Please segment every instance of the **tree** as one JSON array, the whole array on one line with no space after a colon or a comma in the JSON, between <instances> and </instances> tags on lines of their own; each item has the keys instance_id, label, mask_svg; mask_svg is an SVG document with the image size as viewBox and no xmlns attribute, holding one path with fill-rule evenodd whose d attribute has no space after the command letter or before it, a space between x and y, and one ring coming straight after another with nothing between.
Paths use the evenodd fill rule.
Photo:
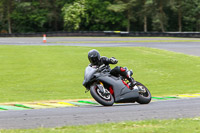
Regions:
<instances>
[{"instance_id":1,"label":"tree","mask_svg":"<svg viewBox=\"0 0 200 133\"><path fill-rule=\"evenodd\" d=\"M138 0L139 6L142 8L138 11L138 15L141 19L142 18L144 24L143 28L144 26L144 32L147 32L148 31L147 27L148 23L147 25L147 19L149 15L150 17L153 11L153 1L151 0Z\"/></svg>"},{"instance_id":2,"label":"tree","mask_svg":"<svg viewBox=\"0 0 200 133\"><path fill-rule=\"evenodd\" d=\"M4 13L3 8L3 4L1 0L0 3L0 32L1 34L4 29L4 25L3 20L4 22L4 18L3 11Z\"/></svg>"},{"instance_id":3,"label":"tree","mask_svg":"<svg viewBox=\"0 0 200 133\"><path fill-rule=\"evenodd\" d=\"M48 21L48 15L47 17L48 11L47 7L46 9L45 7L46 3L41 3L38 1L31 2L27 2L19 1L16 6L16 7L11 16L11 17L14 21L13 25L14 25L13 31L14 29L16 33L17 32L23 32L21 33L28 32L39 32L46 31L45 25Z\"/></svg>"},{"instance_id":4,"label":"tree","mask_svg":"<svg viewBox=\"0 0 200 133\"><path fill-rule=\"evenodd\" d=\"M114 0L103 0L105 1L99 0L86 0L85 6L86 10L87 18L87 24L83 19L82 23L83 22L81 26L82 26L82 30L98 31L113 30L119 30L124 28L126 24L126 22L125 18L122 13L117 13L107 9L109 6L113 1Z\"/></svg>"},{"instance_id":5,"label":"tree","mask_svg":"<svg viewBox=\"0 0 200 133\"><path fill-rule=\"evenodd\" d=\"M87 16L85 12L86 11L85 4L85 0L78 0L76 1L72 4L65 4L63 8L62 9L64 16L64 24L66 28L67 26L68 30L78 30L80 28L81 20L84 18L88 19L87 18Z\"/></svg>"},{"instance_id":6,"label":"tree","mask_svg":"<svg viewBox=\"0 0 200 133\"><path fill-rule=\"evenodd\" d=\"M1 17L2 25L3 27L7 27L9 35L10 34L12 33L12 23L11 16L15 3L15 1L11 0L1 0L0 3L0 8L1 8L0 12L2 13Z\"/></svg>"},{"instance_id":7,"label":"tree","mask_svg":"<svg viewBox=\"0 0 200 133\"><path fill-rule=\"evenodd\" d=\"M186 31L200 31L200 0L185 0L185 3L183 4L184 12L185 10L183 17L184 27L182 28Z\"/></svg>"},{"instance_id":8,"label":"tree","mask_svg":"<svg viewBox=\"0 0 200 133\"><path fill-rule=\"evenodd\" d=\"M137 0L116 0L116 4L113 4L108 7L109 10L112 10L116 12L123 12L125 15L127 19L127 31L130 31L130 22L134 20L135 20L134 8L137 6Z\"/></svg>"},{"instance_id":9,"label":"tree","mask_svg":"<svg viewBox=\"0 0 200 133\"><path fill-rule=\"evenodd\" d=\"M18 33L37 32L60 31L66 30L71 31L77 30L88 31L122 30L133 31L163 31L161 32L170 31L200 31L200 0L0 0L0 33Z\"/></svg>"},{"instance_id":10,"label":"tree","mask_svg":"<svg viewBox=\"0 0 200 133\"><path fill-rule=\"evenodd\" d=\"M62 6L66 4L66 0L48 0L46 6L46 7L48 10L47 16L48 20L48 29L50 29L50 31L54 31L63 30L63 19L62 10L60 10L64 7ZM68 0L67 0L68 3L70 1ZM39 2L42 3L42 2L43 1Z\"/></svg>"},{"instance_id":11,"label":"tree","mask_svg":"<svg viewBox=\"0 0 200 133\"><path fill-rule=\"evenodd\" d=\"M182 30L182 18L184 11L184 3L187 1L183 0L171 0L171 7L174 12L178 14L178 31L181 32Z\"/></svg>"},{"instance_id":12,"label":"tree","mask_svg":"<svg viewBox=\"0 0 200 133\"><path fill-rule=\"evenodd\" d=\"M159 29L163 32L165 32L165 27L167 24L167 18L168 20L167 16L164 11L164 7L168 6L168 4L169 0L153 0L154 6L155 7L155 11L153 15L153 26L155 30L159 30ZM160 27L157 26L159 23Z\"/></svg>"}]
</instances>

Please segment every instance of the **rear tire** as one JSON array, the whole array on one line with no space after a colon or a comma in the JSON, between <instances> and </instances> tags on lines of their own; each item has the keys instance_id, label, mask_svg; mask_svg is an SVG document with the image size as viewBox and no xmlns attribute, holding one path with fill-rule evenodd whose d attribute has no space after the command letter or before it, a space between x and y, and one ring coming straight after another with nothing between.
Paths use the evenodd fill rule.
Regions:
<instances>
[{"instance_id":1,"label":"rear tire","mask_svg":"<svg viewBox=\"0 0 200 133\"><path fill-rule=\"evenodd\" d=\"M96 101L102 105L107 106L112 106L114 103L114 99L112 95L111 93L110 95L110 93L107 89L105 90L109 92L109 95L107 96L103 96L100 91L98 87L95 85L90 87L90 92L92 96Z\"/></svg>"},{"instance_id":2,"label":"rear tire","mask_svg":"<svg viewBox=\"0 0 200 133\"><path fill-rule=\"evenodd\" d=\"M144 89L145 89L146 92L145 93L141 92L139 92L139 96L137 100L138 103L142 104L146 104L150 103L151 99L151 93L150 92L147 88L147 87L142 84L143 83L138 82L137 81L136 86L141 87Z\"/></svg>"}]
</instances>

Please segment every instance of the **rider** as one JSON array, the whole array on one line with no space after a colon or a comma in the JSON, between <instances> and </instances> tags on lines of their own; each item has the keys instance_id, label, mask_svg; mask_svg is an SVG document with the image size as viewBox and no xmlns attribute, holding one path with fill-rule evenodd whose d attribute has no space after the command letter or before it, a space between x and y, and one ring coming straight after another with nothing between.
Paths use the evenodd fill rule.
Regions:
<instances>
[{"instance_id":1,"label":"rider","mask_svg":"<svg viewBox=\"0 0 200 133\"><path fill-rule=\"evenodd\" d=\"M91 67L95 67L97 68L102 65L104 64L106 65L113 64L117 64L118 62L118 60L113 57L109 58L108 58L104 56L100 56L99 52L97 50L93 49L94 50L90 50L88 53L88 58L91 64L90 65ZM116 66L115 68L110 71L110 75L111 74L115 76L121 75L122 77L126 77L129 81L131 83L130 87L132 88L134 85L134 79L130 76L132 75L132 71L127 71L127 68L119 67L121 66Z\"/></svg>"}]
</instances>

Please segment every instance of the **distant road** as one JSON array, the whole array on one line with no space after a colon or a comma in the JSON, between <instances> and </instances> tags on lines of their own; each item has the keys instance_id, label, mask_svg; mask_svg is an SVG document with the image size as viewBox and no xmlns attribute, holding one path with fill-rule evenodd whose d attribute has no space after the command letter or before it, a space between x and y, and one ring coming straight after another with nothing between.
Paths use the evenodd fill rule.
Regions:
<instances>
[{"instance_id":1,"label":"distant road","mask_svg":"<svg viewBox=\"0 0 200 133\"><path fill-rule=\"evenodd\" d=\"M43 38L37 37L26 37L20 38L22 37L18 38L0 38L0 45L56 45L75 46L79 46L100 47L148 47L162 49L171 51L184 53L187 54L196 56L200 56L200 38L175 38L165 37L167 38L159 37L109 37L47 37L47 43L43 44Z\"/></svg>"}]
</instances>

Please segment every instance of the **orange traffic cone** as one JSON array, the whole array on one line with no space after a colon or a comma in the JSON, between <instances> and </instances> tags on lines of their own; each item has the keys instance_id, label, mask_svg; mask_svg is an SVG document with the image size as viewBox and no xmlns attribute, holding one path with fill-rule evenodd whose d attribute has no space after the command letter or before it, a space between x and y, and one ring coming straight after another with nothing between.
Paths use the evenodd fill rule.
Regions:
<instances>
[{"instance_id":1,"label":"orange traffic cone","mask_svg":"<svg viewBox=\"0 0 200 133\"><path fill-rule=\"evenodd\" d=\"M46 43L46 34L43 34L43 43Z\"/></svg>"}]
</instances>

